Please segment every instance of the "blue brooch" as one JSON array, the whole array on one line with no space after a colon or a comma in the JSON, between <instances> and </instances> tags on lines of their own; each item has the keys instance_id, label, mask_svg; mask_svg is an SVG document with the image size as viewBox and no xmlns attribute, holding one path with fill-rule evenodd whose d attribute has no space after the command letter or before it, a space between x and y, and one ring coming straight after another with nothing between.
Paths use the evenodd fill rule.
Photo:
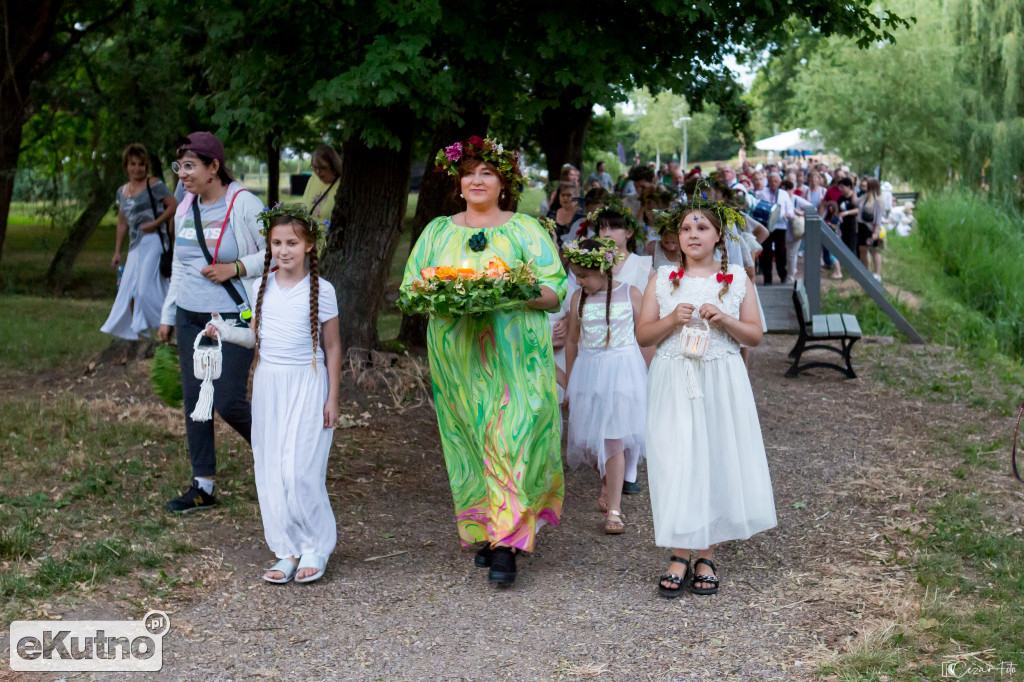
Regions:
<instances>
[{"instance_id":1,"label":"blue brooch","mask_svg":"<svg viewBox=\"0 0 1024 682\"><path fill-rule=\"evenodd\" d=\"M481 252L487 247L487 239L483 230L480 231L469 238L468 244L471 250L475 252Z\"/></svg>"}]
</instances>

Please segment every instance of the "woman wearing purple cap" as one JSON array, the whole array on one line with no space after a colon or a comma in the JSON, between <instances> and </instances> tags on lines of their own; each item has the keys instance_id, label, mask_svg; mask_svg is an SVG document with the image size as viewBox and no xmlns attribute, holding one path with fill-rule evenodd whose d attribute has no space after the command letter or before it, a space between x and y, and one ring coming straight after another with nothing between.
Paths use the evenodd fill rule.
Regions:
<instances>
[{"instance_id":1,"label":"woman wearing purple cap","mask_svg":"<svg viewBox=\"0 0 1024 682\"><path fill-rule=\"evenodd\" d=\"M240 325L251 317L248 296L253 281L263 275L265 243L256 216L263 208L262 201L234 180L225 165L224 148L220 140L209 132L194 132L177 148L177 161L171 165L187 191L175 214L175 245L172 274L161 318L159 337L166 343L176 327L186 420L186 432L193 474L192 484L183 495L167 503L166 510L181 513L214 506L213 481L216 469L213 420L196 421L191 417L199 398L201 382L193 372L193 343L215 313ZM235 344L223 344L221 378L214 380L213 407L222 418L249 442L251 430L251 408L247 396L248 375L255 351Z\"/></svg>"}]
</instances>

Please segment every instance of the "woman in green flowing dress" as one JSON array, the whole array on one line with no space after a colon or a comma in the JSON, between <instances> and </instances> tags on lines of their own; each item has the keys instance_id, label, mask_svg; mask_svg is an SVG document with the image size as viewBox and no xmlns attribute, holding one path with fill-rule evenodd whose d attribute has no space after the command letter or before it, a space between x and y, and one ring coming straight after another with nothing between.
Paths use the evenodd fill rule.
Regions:
<instances>
[{"instance_id":1,"label":"woman in green flowing dress","mask_svg":"<svg viewBox=\"0 0 1024 682\"><path fill-rule=\"evenodd\" d=\"M430 315L427 336L430 366L439 428L452 489L459 533L463 544L486 543L475 556L475 565L490 568L489 581L509 585L516 577L515 551L533 551L537 531L545 524L558 525L565 490L561 462L561 418L557 400L552 340L546 311L558 309L566 289L566 275L551 238L535 219L512 211L522 187L517 155L493 141L472 137L438 152L438 165L455 175L467 210L452 216L440 217L428 224L411 251L401 287L404 293L423 268L442 266L467 267L482 271L495 256L510 264L531 260L541 287L541 296L520 306L479 315L448 317Z\"/></svg>"}]
</instances>

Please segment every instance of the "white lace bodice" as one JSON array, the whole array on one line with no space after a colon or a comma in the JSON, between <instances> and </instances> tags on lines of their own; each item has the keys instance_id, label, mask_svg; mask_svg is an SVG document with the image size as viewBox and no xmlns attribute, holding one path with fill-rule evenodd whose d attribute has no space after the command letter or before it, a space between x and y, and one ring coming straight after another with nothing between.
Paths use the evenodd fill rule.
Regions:
<instances>
[{"instance_id":1,"label":"white lace bodice","mask_svg":"<svg viewBox=\"0 0 1024 682\"><path fill-rule=\"evenodd\" d=\"M581 319L580 348L601 350L605 349L606 337L608 341L607 349L627 348L636 345L633 312L629 294L629 284L622 282L612 289L609 316L609 321L606 322L606 298L604 291L588 297L583 305L583 314ZM608 334L610 328L610 339Z\"/></svg>"},{"instance_id":2,"label":"white lace bodice","mask_svg":"<svg viewBox=\"0 0 1024 682\"><path fill-rule=\"evenodd\" d=\"M657 270L656 290L660 316L665 317L681 303L690 303L697 308L706 303L715 305L726 314L738 318L741 304L746 292L746 275L742 265L730 264L728 270L733 277L729 290L720 302L718 296L722 286L714 274L706 278L683 277L678 288L674 291L668 275L675 270L675 266L663 266ZM709 342L704 361L711 360L733 353L739 353L740 347L738 342L719 328L711 324ZM655 355L667 358L684 358L681 343L682 327L674 332L659 344Z\"/></svg>"}]
</instances>

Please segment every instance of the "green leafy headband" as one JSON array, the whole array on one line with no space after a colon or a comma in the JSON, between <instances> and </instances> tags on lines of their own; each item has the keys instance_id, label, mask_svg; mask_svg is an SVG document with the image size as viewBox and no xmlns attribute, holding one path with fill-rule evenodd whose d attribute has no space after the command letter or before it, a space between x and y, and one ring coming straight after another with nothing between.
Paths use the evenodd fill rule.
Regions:
<instances>
[{"instance_id":1,"label":"green leafy headband","mask_svg":"<svg viewBox=\"0 0 1024 682\"><path fill-rule=\"evenodd\" d=\"M285 216L307 223L314 237L318 256L322 253L326 244L327 230L329 226L329 221L322 222L315 217L301 204L286 204L279 203L272 207L266 208L256 215L257 219L263 226L259 232L265 236L269 235L271 219L280 216Z\"/></svg>"},{"instance_id":2,"label":"green leafy headband","mask_svg":"<svg viewBox=\"0 0 1024 682\"><path fill-rule=\"evenodd\" d=\"M440 149L435 158L435 163L438 168L443 169L451 176L458 177L458 165L464 157L479 158L495 167L506 180L511 198L518 201L524 188L525 182L519 166L518 153L512 150L505 150L502 144L494 139L471 136L465 140Z\"/></svg>"},{"instance_id":3,"label":"green leafy headband","mask_svg":"<svg viewBox=\"0 0 1024 682\"><path fill-rule=\"evenodd\" d=\"M697 183L692 196L682 197L671 205L669 209L658 212L655 221L655 227L660 234L669 231L677 231L682 220L690 212L702 210L710 211L716 215L724 229L731 223L743 225L744 221L741 215L722 201L715 201L707 197L707 192L711 184L704 180Z\"/></svg>"},{"instance_id":4,"label":"green leafy headband","mask_svg":"<svg viewBox=\"0 0 1024 682\"><path fill-rule=\"evenodd\" d=\"M632 229L635 235L639 240L644 234L643 228L637 218L633 216L630 208L625 206L618 197L612 197L607 204L588 213L585 219L585 223L588 228L593 228L596 233L599 230L598 221L601 216L605 214L616 215L621 215L624 219L627 229Z\"/></svg>"},{"instance_id":5,"label":"green leafy headband","mask_svg":"<svg viewBox=\"0 0 1024 682\"><path fill-rule=\"evenodd\" d=\"M599 248L581 248L577 240L564 245L563 254L569 262L586 269L598 270L604 273L624 258L625 254L616 253L614 239L590 238L600 244Z\"/></svg>"}]
</instances>

